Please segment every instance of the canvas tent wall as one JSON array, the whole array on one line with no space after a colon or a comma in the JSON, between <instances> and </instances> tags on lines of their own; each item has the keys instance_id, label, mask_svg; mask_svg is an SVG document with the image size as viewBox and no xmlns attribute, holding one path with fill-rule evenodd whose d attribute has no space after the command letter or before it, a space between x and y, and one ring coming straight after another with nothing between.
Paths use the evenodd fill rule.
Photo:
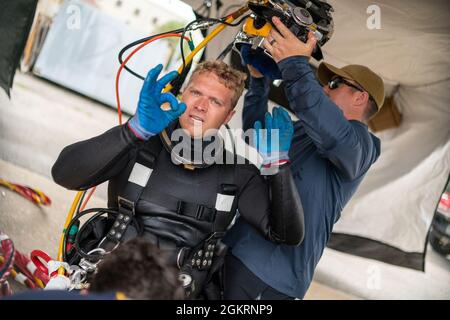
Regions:
<instances>
[{"instance_id":1,"label":"canvas tent wall","mask_svg":"<svg viewBox=\"0 0 450 320\"><path fill-rule=\"evenodd\" d=\"M450 2L445 0L422 1L418 0L381 0L375 1L329 0L334 9L334 35L323 49L326 61L340 67L351 63L367 65L381 75L385 82L388 95L392 95L403 116L403 121L400 127L376 133L382 142L382 152L380 158L370 170L360 187L343 211L340 219L334 227L334 234L329 243L329 247L353 254L419 270L424 270L427 235L438 201L446 183L450 169ZM233 39L238 29L229 28L209 45L206 51L208 59L214 59L227 43ZM223 12L226 7L246 1L228 1L218 10ZM201 7L203 1L187 1L195 8ZM215 1L212 1L211 13L216 14Z\"/></svg>"}]
</instances>

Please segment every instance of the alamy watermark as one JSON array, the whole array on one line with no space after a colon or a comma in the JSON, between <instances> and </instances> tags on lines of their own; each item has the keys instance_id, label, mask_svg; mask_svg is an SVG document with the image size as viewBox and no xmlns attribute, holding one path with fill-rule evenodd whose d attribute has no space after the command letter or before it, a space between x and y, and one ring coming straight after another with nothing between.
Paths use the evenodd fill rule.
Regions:
<instances>
[{"instance_id":1,"label":"alamy watermark","mask_svg":"<svg viewBox=\"0 0 450 320\"><path fill-rule=\"evenodd\" d=\"M377 30L381 29L381 10L379 6L377 5L371 5L367 7L366 13L370 15L367 19L366 21L366 25L369 30L373 30L377 29Z\"/></svg>"},{"instance_id":2,"label":"alamy watermark","mask_svg":"<svg viewBox=\"0 0 450 320\"><path fill-rule=\"evenodd\" d=\"M72 5L68 5L66 9L66 13L68 16L66 23L67 28L70 30L77 30L81 29L81 10L79 6L78 5L70 4Z\"/></svg>"}]
</instances>

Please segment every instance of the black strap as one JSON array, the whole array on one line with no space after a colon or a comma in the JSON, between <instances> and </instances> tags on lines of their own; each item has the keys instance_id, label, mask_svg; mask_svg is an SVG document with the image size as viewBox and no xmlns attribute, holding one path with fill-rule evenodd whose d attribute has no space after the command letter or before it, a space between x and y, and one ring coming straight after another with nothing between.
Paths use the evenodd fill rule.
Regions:
<instances>
[{"instance_id":1,"label":"black strap","mask_svg":"<svg viewBox=\"0 0 450 320\"><path fill-rule=\"evenodd\" d=\"M178 214L191 217L200 220L209 222L213 222L215 218L215 209L201 204L190 202L185 201L178 198L169 194L165 194L159 193L155 190L152 190L149 200L152 203L162 207L166 208L171 211L177 212Z\"/></svg>"},{"instance_id":2,"label":"black strap","mask_svg":"<svg viewBox=\"0 0 450 320\"><path fill-rule=\"evenodd\" d=\"M224 234L235 215L237 204L237 197L238 189L235 183L235 165L220 165L219 170L220 184L217 191L223 195L234 196L233 203L229 212L215 210L215 217L212 232L208 238L201 242L191 250L191 255L184 261L185 265L189 266L190 268L197 269L201 271L209 271L209 270L213 264L216 247L219 241L223 238Z\"/></svg>"},{"instance_id":3,"label":"black strap","mask_svg":"<svg viewBox=\"0 0 450 320\"><path fill-rule=\"evenodd\" d=\"M140 198L145 187L135 183L128 182L118 196L118 209L119 213L111 228L106 235L105 239L102 243L102 247L109 251L119 244L128 227L133 219L135 214L135 208L136 204ZM133 165L132 171L137 162L138 163L150 169L155 169L156 161L162 149L162 145L159 136L154 136L147 141L138 151L136 155L136 159Z\"/></svg>"},{"instance_id":4,"label":"black strap","mask_svg":"<svg viewBox=\"0 0 450 320\"><path fill-rule=\"evenodd\" d=\"M236 165L228 165L224 164L220 166L220 170L219 172L221 184L218 187L218 193L226 195L230 195L235 197L230 211L228 212L216 210L216 215L213 228L213 232L225 232L229 225L233 219L236 213L238 200L238 188L235 182L235 173Z\"/></svg>"}]
</instances>

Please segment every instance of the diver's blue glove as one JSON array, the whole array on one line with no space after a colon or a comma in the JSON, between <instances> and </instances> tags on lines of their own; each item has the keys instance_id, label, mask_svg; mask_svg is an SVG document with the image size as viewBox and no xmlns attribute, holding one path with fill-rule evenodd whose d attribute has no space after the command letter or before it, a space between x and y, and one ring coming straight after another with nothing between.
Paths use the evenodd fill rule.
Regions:
<instances>
[{"instance_id":1,"label":"diver's blue glove","mask_svg":"<svg viewBox=\"0 0 450 320\"><path fill-rule=\"evenodd\" d=\"M175 70L167 74L159 80L157 79L163 67L161 63L149 71L142 87L136 113L131 119L128 124L131 130L140 138L146 140L164 130L169 124L180 116L186 109L186 104L178 101L174 95L170 93L161 93L162 89L171 81L177 77L178 74ZM171 106L171 110L162 110L161 106L164 102L168 102Z\"/></svg>"},{"instance_id":2,"label":"diver's blue glove","mask_svg":"<svg viewBox=\"0 0 450 320\"><path fill-rule=\"evenodd\" d=\"M244 65L250 64L265 76L269 77L273 80L280 79L282 78L281 73L275 61L267 55L260 49L256 50L251 49L251 44L242 44L240 51L241 56Z\"/></svg>"},{"instance_id":3,"label":"diver's blue glove","mask_svg":"<svg viewBox=\"0 0 450 320\"><path fill-rule=\"evenodd\" d=\"M278 165L288 162L289 158L288 154L293 136L294 130L291 119L287 111L280 107L274 107L271 115L268 111L265 115L265 129L267 130L262 129L262 125L260 121L256 121L254 125L254 141L256 148L263 158L263 166ZM276 131L272 130L278 130L278 139L276 139Z\"/></svg>"}]
</instances>

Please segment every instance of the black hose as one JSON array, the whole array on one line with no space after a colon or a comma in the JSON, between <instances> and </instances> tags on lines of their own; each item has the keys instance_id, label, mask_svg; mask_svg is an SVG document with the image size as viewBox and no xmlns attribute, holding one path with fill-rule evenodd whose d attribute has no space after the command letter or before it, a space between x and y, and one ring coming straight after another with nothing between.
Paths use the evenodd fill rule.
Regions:
<instances>
[{"instance_id":1,"label":"black hose","mask_svg":"<svg viewBox=\"0 0 450 320\"><path fill-rule=\"evenodd\" d=\"M85 196L87 192L87 190L83 191L82 195L79 201L75 212L76 212L77 215L80 211L79 211L81 207L82 203L84 200Z\"/></svg>"},{"instance_id":2,"label":"black hose","mask_svg":"<svg viewBox=\"0 0 450 320\"><path fill-rule=\"evenodd\" d=\"M65 250L66 244L66 240L72 227L75 223L79 222L80 218L90 213L96 212L93 216L86 221L77 232L75 239L73 243L73 247L78 255L85 259L92 260L97 260L102 258L104 256L101 254L87 254L80 246L80 237L84 232L87 226L88 226L100 216L106 213L110 215L115 218L119 215L119 211L115 209L103 208L92 208L83 211L77 214L71 221L67 227L64 234L63 249L63 260L67 262L67 256ZM139 235L142 231L142 226L134 215L132 218L131 224L135 225Z\"/></svg>"},{"instance_id":3,"label":"black hose","mask_svg":"<svg viewBox=\"0 0 450 320\"><path fill-rule=\"evenodd\" d=\"M181 29L177 29L161 33L147 37L137 40L127 45L121 49L118 55L118 59L121 66L123 62L123 56L126 51L132 47L138 45L158 36L171 33L178 33L182 32L185 28L179 28ZM146 78L138 74L129 68L125 65L124 68L126 70L133 75L142 80L146 80L144 79Z\"/></svg>"},{"instance_id":4,"label":"black hose","mask_svg":"<svg viewBox=\"0 0 450 320\"><path fill-rule=\"evenodd\" d=\"M234 40L229 44L228 44L226 48L222 51L216 59L217 60L223 60L232 49L234 44Z\"/></svg>"}]
</instances>

